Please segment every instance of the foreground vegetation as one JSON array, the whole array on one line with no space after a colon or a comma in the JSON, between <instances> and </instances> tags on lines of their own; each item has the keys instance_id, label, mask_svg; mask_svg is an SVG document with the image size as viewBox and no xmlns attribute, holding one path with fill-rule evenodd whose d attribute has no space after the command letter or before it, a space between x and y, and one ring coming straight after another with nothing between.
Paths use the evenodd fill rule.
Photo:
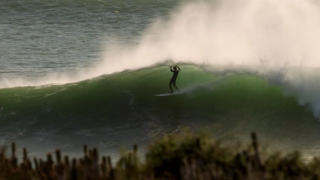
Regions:
<instances>
[{"instance_id":1,"label":"foreground vegetation","mask_svg":"<svg viewBox=\"0 0 320 180\"><path fill-rule=\"evenodd\" d=\"M111 164L111 158L108 156L99 157L97 149L88 149L85 144L83 157L70 159L68 156L61 157L61 152L57 149L55 152L55 160L50 153L45 160L35 158L31 159L27 156L27 151L24 147L22 162L18 162L15 149L15 144L12 142L11 155L7 156L3 148L0 153L0 180L36 180L40 179L49 180L105 180L113 179L122 180L151 179L194 180L198 179L205 180L214 179L251 180L261 179L265 180L286 179L320 179L320 159L316 158L308 162L304 162L297 151L284 155L277 153L270 154L262 157L259 148L258 142L255 133L251 134L252 143L245 148L235 148L222 145L221 143L213 140L210 136L203 134L196 134L185 132L179 134L166 135L150 144L143 162L140 161L137 154L137 146L134 145L133 151L125 153L121 156L116 164Z\"/></svg>"}]
</instances>

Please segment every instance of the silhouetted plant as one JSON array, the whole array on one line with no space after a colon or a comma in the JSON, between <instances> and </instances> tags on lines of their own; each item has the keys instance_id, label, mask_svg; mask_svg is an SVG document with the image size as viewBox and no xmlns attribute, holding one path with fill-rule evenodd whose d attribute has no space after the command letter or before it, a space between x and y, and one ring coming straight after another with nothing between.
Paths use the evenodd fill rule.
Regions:
<instances>
[{"instance_id":1,"label":"silhouetted plant","mask_svg":"<svg viewBox=\"0 0 320 180\"><path fill-rule=\"evenodd\" d=\"M255 133L251 134L252 143L246 148L239 149L223 145L218 141L214 141L210 135L203 133L192 133L188 131L184 131L178 134L168 134L150 144L147 150L145 162L141 162L138 156L138 146L134 145L133 150L122 154L115 166L112 165L110 156L104 156L100 159L97 148L89 149L85 144L83 149L84 153L83 157L79 158L73 158L69 163L69 158L66 154L62 160L61 151L58 149L55 150L55 162L50 153L47 154L46 160L33 158L33 167L27 153L27 149L23 147L23 156L22 161L19 165L16 155L16 143L11 143L11 155L7 158L4 147L0 149L0 180L114 180L143 180L147 179L154 180L162 179L183 180L203 180L216 179L235 180L233 179L245 180L304 179L310 179L315 180L320 179L320 158L316 157L309 162L303 161L299 152L295 151L284 155L278 152L272 153L268 155L262 156L259 150L260 148L257 137Z\"/></svg>"}]
</instances>

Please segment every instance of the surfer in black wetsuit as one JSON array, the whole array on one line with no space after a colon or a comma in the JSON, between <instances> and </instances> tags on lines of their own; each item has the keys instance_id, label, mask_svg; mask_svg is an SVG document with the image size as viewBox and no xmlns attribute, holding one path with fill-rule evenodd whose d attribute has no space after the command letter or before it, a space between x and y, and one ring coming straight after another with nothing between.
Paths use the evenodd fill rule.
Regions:
<instances>
[{"instance_id":1,"label":"surfer in black wetsuit","mask_svg":"<svg viewBox=\"0 0 320 180\"><path fill-rule=\"evenodd\" d=\"M173 69L171 65L170 68L171 72L173 72L173 75L169 83L169 85L171 92L169 93L173 93L172 87L172 83L174 87L178 90L177 86L176 85L176 80L179 73L181 69L176 65L175 67L174 65Z\"/></svg>"}]
</instances>

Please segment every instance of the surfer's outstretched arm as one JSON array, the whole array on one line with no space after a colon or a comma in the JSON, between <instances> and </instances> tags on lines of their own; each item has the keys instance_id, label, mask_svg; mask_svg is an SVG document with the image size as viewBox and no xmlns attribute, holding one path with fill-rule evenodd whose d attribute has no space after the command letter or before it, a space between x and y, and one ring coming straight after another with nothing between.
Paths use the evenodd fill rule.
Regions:
<instances>
[{"instance_id":1,"label":"surfer's outstretched arm","mask_svg":"<svg viewBox=\"0 0 320 180\"><path fill-rule=\"evenodd\" d=\"M175 66L178 68L178 71L181 71L181 69L182 68L178 67L178 65Z\"/></svg>"},{"instance_id":2,"label":"surfer's outstretched arm","mask_svg":"<svg viewBox=\"0 0 320 180\"><path fill-rule=\"evenodd\" d=\"M174 72L172 68L172 66L170 66L170 71L173 72Z\"/></svg>"}]
</instances>

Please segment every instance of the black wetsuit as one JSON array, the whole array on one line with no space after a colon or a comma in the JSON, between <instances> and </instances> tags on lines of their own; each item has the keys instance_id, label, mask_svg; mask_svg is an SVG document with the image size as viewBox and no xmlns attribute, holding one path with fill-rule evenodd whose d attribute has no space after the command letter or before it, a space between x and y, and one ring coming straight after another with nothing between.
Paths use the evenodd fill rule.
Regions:
<instances>
[{"instance_id":1,"label":"black wetsuit","mask_svg":"<svg viewBox=\"0 0 320 180\"><path fill-rule=\"evenodd\" d=\"M176 85L176 80L179 73L181 69L178 67L174 70L172 70L172 67L170 67L171 72L173 72L173 75L169 83L169 86L172 94L173 91L171 85L173 84L176 89L178 90L177 86Z\"/></svg>"}]
</instances>

